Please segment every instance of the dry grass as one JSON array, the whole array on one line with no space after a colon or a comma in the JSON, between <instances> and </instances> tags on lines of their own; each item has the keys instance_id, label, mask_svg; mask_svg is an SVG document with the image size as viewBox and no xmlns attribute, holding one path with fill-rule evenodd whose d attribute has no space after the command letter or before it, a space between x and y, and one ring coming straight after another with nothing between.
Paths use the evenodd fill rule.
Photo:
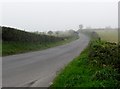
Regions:
<instances>
[{"instance_id":1,"label":"dry grass","mask_svg":"<svg viewBox=\"0 0 120 89\"><path fill-rule=\"evenodd\" d=\"M101 39L105 41L118 43L118 31L116 30L108 30L110 31L106 30L98 30L96 31L101 38Z\"/></svg>"}]
</instances>

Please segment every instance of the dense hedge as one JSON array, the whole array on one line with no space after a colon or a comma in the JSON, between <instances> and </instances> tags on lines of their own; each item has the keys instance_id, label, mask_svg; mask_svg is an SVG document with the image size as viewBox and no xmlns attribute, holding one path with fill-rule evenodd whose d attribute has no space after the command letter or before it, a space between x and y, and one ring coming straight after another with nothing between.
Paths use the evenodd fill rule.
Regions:
<instances>
[{"instance_id":1,"label":"dense hedge","mask_svg":"<svg viewBox=\"0 0 120 89\"><path fill-rule=\"evenodd\" d=\"M113 43L101 41L99 40L100 41L96 40L98 41L92 42L90 44L90 50L89 59L92 60L93 60L93 62L97 63L97 65L101 66L105 66L109 65L114 67L119 70L120 73L120 51L119 53L120 48L120 44Z\"/></svg>"},{"instance_id":2,"label":"dense hedge","mask_svg":"<svg viewBox=\"0 0 120 89\"><path fill-rule=\"evenodd\" d=\"M2 40L4 41L8 41L23 42L38 43L44 43L53 42L60 41L65 39L65 36L64 38L62 37L57 37L45 35L41 34L43 35L28 32L19 30L14 28L6 27L2 27Z\"/></svg>"}]
</instances>

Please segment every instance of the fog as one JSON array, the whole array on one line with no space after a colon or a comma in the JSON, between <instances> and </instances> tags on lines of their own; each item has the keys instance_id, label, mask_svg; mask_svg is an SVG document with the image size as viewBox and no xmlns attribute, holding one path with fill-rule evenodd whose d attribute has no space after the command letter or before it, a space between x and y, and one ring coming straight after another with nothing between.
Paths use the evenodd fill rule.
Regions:
<instances>
[{"instance_id":1,"label":"fog","mask_svg":"<svg viewBox=\"0 0 120 89\"><path fill-rule=\"evenodd\" d=\"M13 27L28 31L46 31L53 30L51 31L62 30L67 30L72 29L77 30L79 25L79 24L83 24L85 28L86 27L90 27L89 26L93 28L95 27L99 28L107 27L105 26L117 27L118 23L118 7L117 2L77 2L6 2L2 3L2 24L0 25Z\"/></svg>"}]
</instances>

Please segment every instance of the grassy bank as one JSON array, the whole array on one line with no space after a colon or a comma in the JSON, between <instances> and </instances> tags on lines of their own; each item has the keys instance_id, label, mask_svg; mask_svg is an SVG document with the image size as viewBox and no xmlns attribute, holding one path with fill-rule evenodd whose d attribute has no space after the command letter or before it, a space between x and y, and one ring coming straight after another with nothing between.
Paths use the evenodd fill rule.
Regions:
<instances>
[{"instance_id":1,"label":"grassy bank","mask_svg":"<svg viewBox=\"0 0 120 89\"><path fill-rule=\"evenodd\" d=\"M58 37L47 35L41 34L37 34L24 31L13 28L6 27L2 27L2 56L10 55L15 54L27 52L32 51L42 50L48 48L60 45L65 44L72 41L77 39L78 37L78 35L76 34L71 34L70 36Z\"/></svg>"},{"instance_id":2,"label":"grassy bank","mask_svg":"<svg viewBox=\"0 0 120 89\"><path fill-rule=\"evenodd\" d=\"M46 43L42 44L38 43L34 43L20 42L7 42L7 41L2 43L2 56L10 55L15 54L28 52L33 51L41 50L53 47L65 44L77 39L78 38L68 38L70 39L66 39L61 41Z\"/></svg>"},{"instance_id":3,"label":"grassy bank","mask_svg":"<svg viewBox=\"0 0 120 89\"><path fill-rule=\"evenodd\" d=\"M62 87L62 89L64 89L66 87L87 87L109 87L113 88L112 87L116 88L116 89L120 87L120 60L117 58L119 57L118 50L118 45L98 40L99 41L91 41L91 42L87 48L81 53L79 57L76 58L63 69L55 79L52 85L51 84L51 88L55 89L56 88ZM120 46L119 44L119 48L120 50Z\"/></svg>"}]
</instances>

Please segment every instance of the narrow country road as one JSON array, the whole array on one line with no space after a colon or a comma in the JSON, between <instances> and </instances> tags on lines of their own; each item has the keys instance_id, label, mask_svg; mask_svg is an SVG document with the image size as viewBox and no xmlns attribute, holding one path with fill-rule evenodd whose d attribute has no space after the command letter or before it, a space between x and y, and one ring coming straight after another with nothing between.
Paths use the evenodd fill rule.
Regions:
<instances>
[{"instance_id":1,"label":"narrow country road","mask_svg":"<svg viewBox=\"0 0 120 89\"><path fill-rule=\"evenodd\" d=\"M59 71L62 68L72 60L79 55L82 50L88 45L89 39L88 37L82 34L80 34L80 38L77 40L67 44L60 46L56 46L58 47L51 48L41 51L32 52L21 54L16 55L8 56L2 58L2 79L3 77L2 82L3 87L48 87L52 82L56 75Z\"/></svg>"}]
</instances>

